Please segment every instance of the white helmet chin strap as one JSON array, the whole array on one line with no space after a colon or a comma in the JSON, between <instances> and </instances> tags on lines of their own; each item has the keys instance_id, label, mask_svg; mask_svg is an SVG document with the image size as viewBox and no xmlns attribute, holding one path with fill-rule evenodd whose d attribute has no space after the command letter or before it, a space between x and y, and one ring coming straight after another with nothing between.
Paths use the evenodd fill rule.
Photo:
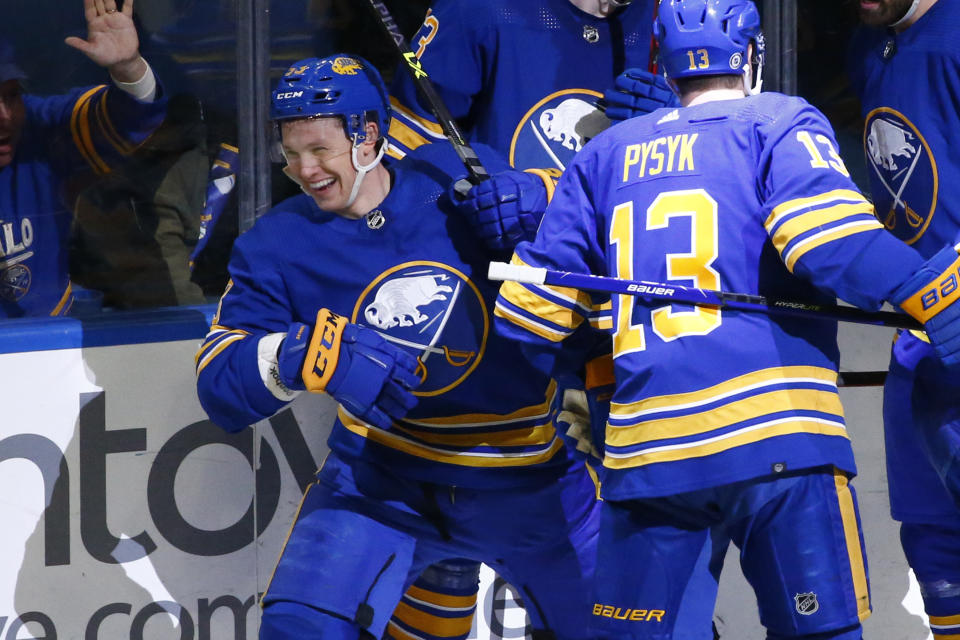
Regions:
<instances>
[{"instance_id":1,"label":"white helmet chin strap","mask_svg":"<svg viewBox=\"0 0 960 640\"><path fill-rule=\"evenodd\" d=\"M751 63L749 62L744 65L742 78L745 95L756 95L761 92L762 80L762 62L758 63L757 68L757 73L756 78L752 78L752 74Z\"/></svg>"},{"instance_id":2,"label":"white helmet chin strap","mask_svg":"<svg viewBox=\"0 0 960 640\"><path fill-rule=\"evenodd\" d=\"M896 27L905 22L911 19L915 13L918 7L920 0L913 0L912 4L903 16L898 20L894 22L889 25L891 27Z\"/></svg>"},{"instance_id":3,"label":"white helmet chin strap","mask_svg":"<svg viewBox=\"0 0 960 640\"><path fill-rule=\"evenodd\" d=\"M353 146L351 152L351 158L353 166L357 173L351 192L345 207L350 207L354 202L359 193L359 189L365 175L379 164L387 149L388 145L388 141L384 138L376 156L368 165L360 165L357 156L357 151L359 147L358 134L354 134L353 141Z\"/></svg>"}]
</instances>

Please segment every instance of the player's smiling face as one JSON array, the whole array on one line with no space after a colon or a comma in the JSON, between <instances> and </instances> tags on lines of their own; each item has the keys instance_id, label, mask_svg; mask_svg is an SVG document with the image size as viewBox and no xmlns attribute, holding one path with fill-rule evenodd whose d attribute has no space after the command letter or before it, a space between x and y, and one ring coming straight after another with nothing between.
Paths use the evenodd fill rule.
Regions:
<instances>
[{"instance_id":1,"label":"player's smiling face","mask_svg":"<svg viewBox=\"0 0 960 640\"><path fill-rule=\"evenodd\" d=\"M283 148L287 163L284 172L299 185L304 192L311 196L320 208L326 211L345 214L350 193L358 173L352 163L351 155L352 143L346 136L341 121L333 116L313 119L295 120L281 123L281 132ZM363 158L366 150L362 144L358 154L361 164L370 161Z\"/></svg>"}]
</instances>

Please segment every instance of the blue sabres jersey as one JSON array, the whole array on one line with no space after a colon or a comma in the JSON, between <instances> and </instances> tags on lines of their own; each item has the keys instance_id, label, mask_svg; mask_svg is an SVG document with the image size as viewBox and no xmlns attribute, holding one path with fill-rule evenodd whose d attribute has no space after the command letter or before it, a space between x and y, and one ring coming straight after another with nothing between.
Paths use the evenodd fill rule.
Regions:
<instances>
[{"instance_id":1,"label":"blue sabres jersey","mask_svg":"<svg viewBox=\"0 0 960 640\"><path fill-rule=\"evenodd\" d=\"M960 147L956 143L956 133L960 128L960 94L960 43L956 35L960 29L960 9L955 2L938 2L914 24L898 35L886 30L862 28L854 40L848 63L851 86L860 96L865 122L863 142L872 196L879 218L894 235L915 247L924 256L929 257L946 245L960 243L960 184L951 173L960 163ZM927 95L938 96L935 100L917 99Z\"/></svg>"},{"instance_id":2,"label":"blue sabres jersey","mask_svg":"<svg viewBox=\"0 0 960 640\"><path fill-rule=\"evenodd\" d=\"M680 109L662 109L614 126L587 145L562 177L534 242L519 244L513 261L531 266L818 302L832 300L810 283L865 308L877 308L890 290L921 262L916 253L884 232L869 202L856 190L836 150L833 133L824 116L803 100L770 93L733 101L717 101ZM836 384L838 353L835 322L665 303L618 295L613 298L613 345L616 386L606 431L604 495L616 499L674 494L794 469L830 464L854 474L855 467ZM506 282L496 306L498 331L541 348L560 343L580 325L594 302L585 291ZM850 269L850 257L881 248L893 259L898 246L912 257L903 268L871 264L869 269Z\"/></svg>"},{"instance_id":3,"label":"blue sabres jersey","mask_svg":"<svg viewBox=\"0 0 960 640\"><path fill-rule=\"evenodd\" d=\"M67 95L48 97L24 96L26 115L24 128L12 163L0 171L0 317L59 315L68 313L72 297L68 268L68 242L72 219L71 201L84 178L107 173L123 156L131 153L161 122L165 113L165 99L142 104L120 90L102 85L74 90Z\"/></svg>"},{"instance_id":4,"label":"blue sabres jersey","mask_svg":"<svg viewBox=\"0 0 960 640\"><path fill-rule=\"evenodd\" d=\"M429 145L393 165L393 187L378 209L385 221L380 228L323 211L305 194L281 202L236 241L229 266L231 278L210 332L197 355L198 387L201 402L215 424L236 430L272 414L284 405L266 389L258 374L257 343L266 333L286 332L291 322L314 323L318 309L324 307L377 331L396 346L416 356L426 371L426 379L415 391L419 404L387 431L364 423L341 407L328 445L343 456L360 457L421 480L473 487L511 486L543 481L561 474L569 463L567 450L554 431L553 420L558 397L556 383L532 368L518 353L516 345L492 332L492 310L498 287L485 278L489 258L464 220L449 211L444 193L460 163L448 145Z\"/></svg>"},{"instance_id":5,"label":"blue sabres jersey","mask_svg":"<svg viewBox=\"0 0 960 640\"><path fill-rule=\"evenodd\" d=\"M610 123L596 108L596 102L625 68L647 68L652 34L653 0L635 0L629 6L605 19L590 16L564 0L437 0L410 44L453 117L461 124L469 140L487 144L508 158L510 165L518 169L547 168L562 171L586 141ZM443 138L426 104L419 102L415 86L404 69L397 69L391 89L394 114L389 133L395 150L401 154L426 142Z\"/></svg>"}]
</instances>

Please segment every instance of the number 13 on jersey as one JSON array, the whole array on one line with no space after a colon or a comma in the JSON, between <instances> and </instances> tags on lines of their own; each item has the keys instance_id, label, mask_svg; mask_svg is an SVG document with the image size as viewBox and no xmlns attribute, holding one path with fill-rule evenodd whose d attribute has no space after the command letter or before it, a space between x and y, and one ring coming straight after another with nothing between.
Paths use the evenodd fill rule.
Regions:
<instances>
[{"instance_id":1,"label":"number 13 on jersey","mask_svg":"<svg viewBox=\"0 0 960 640\"><path fill-rule=\"evenodd\" d=\"M689 219L691 245L688 251L664 254L667 279L688 286L721 291L720 275L712 266L718 255L717 202L703 189L662 192L645 211L645 230L666 229L670 224L685 218ZM653 332L663 341L670 341L686 336L708 334L722 324L722 315L719 309L696 307L691 310L677 311L668 305L650 310L650 322ZM634 274L635 251L658 251L648 242L642 248L636 245L634 203L630 201L619 205L614 209L609 238L617 278L626 279L651 279L648 274ZM618 295L614 305L614 357L646 349L644 324L633 324L635 304L645 304L633 295Z\"/></svg>"}]
</instances>

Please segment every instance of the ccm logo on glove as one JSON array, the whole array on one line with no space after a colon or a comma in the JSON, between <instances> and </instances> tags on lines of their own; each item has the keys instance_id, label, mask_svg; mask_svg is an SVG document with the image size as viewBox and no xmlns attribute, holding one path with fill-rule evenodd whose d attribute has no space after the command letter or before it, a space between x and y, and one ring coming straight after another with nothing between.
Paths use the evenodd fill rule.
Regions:
<instances>
[{"instance_id":1,"label":"ccm logo on glove","mask_svg":"<svg viewBox=\"0 0 960 640\"><path fill-rule=\"evenodd\" d=\"M347 320L342 316L335 314L326 309L321 309L317 323L318 330L314 332L308 352L317 354L310 370L306 368L311 365L305 364L303 375L305 381L310 380L313 384L307 384L308 388L325 389L336 367L340 353L340 336L347 324Z\"/></svg>"}]
</instances>

